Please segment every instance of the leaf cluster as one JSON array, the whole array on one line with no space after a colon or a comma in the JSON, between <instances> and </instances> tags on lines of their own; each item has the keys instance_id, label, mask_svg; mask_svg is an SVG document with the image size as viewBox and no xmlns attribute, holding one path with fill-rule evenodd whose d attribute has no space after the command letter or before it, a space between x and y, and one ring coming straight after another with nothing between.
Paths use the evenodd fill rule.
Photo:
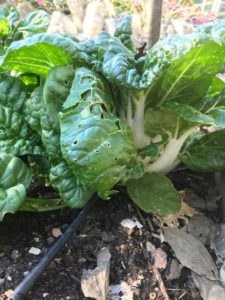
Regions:
<instances>
[{"instance_id":1,"label":"leaf cluster","mask_svg":"<svg viewBox=\"0 0 225 300\"><path fill-rule=\"evenodd\" d=\"M118 26L114 37L104 31L98 38L82 42L76 41L71 37L55 34L39 33L10 44L1 60L1 68L5 71L0 80L0 144L4 165L0 166L1 214L2 218L6 212L14 212L18 209L43 210L43 199L31 199L24 194L32 174L33 178L38 177L57 191L64 204L57 200L46 201L47 210L65 206L76 208L83 207L96 191L101 199L109 199L118 189L118 185L125 185L131 198L142 210L164 216L178 212L181 205L179 195L166 175L181 162L196 171L221 171L225 169L224 141L225 137L225 84L217 75L223 68L225 55L224 24L222 20L200 27L197 31L189 35L169 37L161 40L141 58L136 59L135 50L131 38L131 17L125 17ZM16 169L18 159L24 167L24 174L10 181L5 185L1 183L9 164L13 161ZM17 190L17 196L11 200L11 187ZM214 127L214 132L202 131L202 127ZM20 160L26 156L26 163ZM18 192L18 183L21 188Z\"/></svg>"}]
</instances>

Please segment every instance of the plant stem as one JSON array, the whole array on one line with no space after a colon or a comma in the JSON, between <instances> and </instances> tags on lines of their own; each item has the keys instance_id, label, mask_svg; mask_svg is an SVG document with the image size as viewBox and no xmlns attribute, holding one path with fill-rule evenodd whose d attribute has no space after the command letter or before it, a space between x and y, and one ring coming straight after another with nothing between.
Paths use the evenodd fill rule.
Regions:
<instances>
[{"instance_id":1,"label":"plant stem","mask_svg":"<svg viewBox=\"0 0 225 300\"><path fill-rule=\"evenodd\" d=\"M24 203L20 206L19 211L34 212L44 212L56 210L61 209L67 207L64 203L62 204L61 205L62 201L61 199L49 199L37 198L33 198L27 197Z\"/></svg>"},{"instance_id":2,"label":"plant stem","mask_svg":"<svg viewBox=\"0 0 225 300\"><path fill-rule=\"evenodd\" d=\"M163 152L155 162L147 165L145 167L146 172L159 172L165 174L169 173L171 171L179 164L178 155L180 151L180 150L188 136L193 132L195 128L192 128L186 132L181 136L177 139L173 137L174 138L171 137Z\"/></svg>"}]
</instances>

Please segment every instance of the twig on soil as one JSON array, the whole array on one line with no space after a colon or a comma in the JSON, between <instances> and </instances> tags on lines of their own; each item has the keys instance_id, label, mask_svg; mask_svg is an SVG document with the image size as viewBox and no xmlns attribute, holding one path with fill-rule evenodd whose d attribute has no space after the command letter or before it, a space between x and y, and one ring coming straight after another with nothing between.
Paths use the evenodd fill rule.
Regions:
<instances>
[{"instance_id":1,"label":"twig on soil","mask_svg":"<svg viewBox=\"0 0 225 300\"><path fill-rule=\"evenodd\" d=\"M186 294L188 292L184 291L178 298L178 299L182 299Z\"/></svg>"},{"instance_id":2,"label":"twig on soil","mask_svg":"<svg viewBox=\"0 0 225 300\"><path fill-rule=\"evenodd\" d=\"M167 291L179 291L183 293L179 296L178 300L179 298L180 300L183 296L187 294L188 295L191 297L193 296L186 290L182 288L178 289L180 288L168 288Z\"/></svg>"},{"instance_id":3,"label":"twig on soil","mask_svg":"<svg viewBox=\"0 0 225 300\"><path fill-rule=\"evenodd\" d=\"M154 228L151 222L150 217L147 217L147 222L149 226L151 231L154 232Z\"/></svg>"},{"instance_id":4,"label":"twig on soil","mask_svg":"<svg viewBox=\"0 0 225 300\"><path fill-rule=\"evenodd\" d=\"M152 267L153 273L157 281L162 294L164 298L164 300L169 300L169 299L164 283L160 274L160 273L157 268Z\"/></svg>"},{"instance_id":5,"label":"twig on soil","mask_svg":"<svg viewBox=\"0 0 225 300\"><path fill-rule=\"evenodd\" d=\"M141 212L137 206L135 204L135 208L141 220L141 223L146 226L146 222Z\"/></svg>"},{"instance_id":6,"label":"twig on soil","mask_svg":"<svg viewBox=\"0 0 225 300\"><path fill-rule=\"evenodd\" d=\"M161 241L161 236L157 234L153 233L152 232L151 236Z\"/></svg>"},{"instance_id":7,"label":"twig on soil","mask_svg":"<svg viewBox=\"0 0 225 300\"><path fill-rule=\"evenodd\" d=\"M126 267L123 261L121 261L121 264L124 269L126 269Z\"/></svg>"}]
</instances>

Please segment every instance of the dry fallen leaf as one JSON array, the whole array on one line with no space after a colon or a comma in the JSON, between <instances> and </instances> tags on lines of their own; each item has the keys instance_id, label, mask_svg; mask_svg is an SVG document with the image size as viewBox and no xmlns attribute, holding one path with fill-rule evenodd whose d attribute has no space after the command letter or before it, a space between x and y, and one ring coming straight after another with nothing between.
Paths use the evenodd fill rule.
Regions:
<instances>
[{"instance_id":1,"label":"dry fallen leaf","mask_svg":"<svg viewBox=\"0 0 225 300\"><path fill-rule=\"evenodd\" d=\"M225 289L220 285L219 281L213 281L201 276L199 276L193 272L192 271L192 275L194 282L198 288L202 298L205 300L225 300Z\"/></svg>"},{"instance_id":2,"label":"dry fallen leaf","mask_svg":"<svg viewBox=\"0 0 225 300\"><path fill-rule=\"evenodd\" d=\"M220 269L219 273L220 281L221 279L221 283L225 288L225 262L224 262Z\"/></svg>"},{"instance_id":3,"label":"dry fallen leaf","mask_svg":"<svg viewBox=\"0 0 225 300\"><path fill-rule=\"evenodd\" d=\"M184 201L185 201L185 193L184 191L180 191L179 194L180 194L181 202L181 208L179 212L177 213L172 214L165 217L161 217L159 218L162 225L167 225L171 227L178 227L179 223L179 220L177 219L186 219L187 217L191 217L196 213L195 209L194 209L186 204Z\"/></svg>"},{"instance_id":4,"label":"dry fallen leaf","mask_svg":"<svg viewBox=\"0 0 225 300\"><path fill-rule=\"evenodd\" d=\"M133 281L128 283L126 282L122 282L119 284L110 286L109 289L109 299L112 300L133 300L134 293L135 294L137 294L139 290L139 285L140 287L143 279L144 279L143 275L138 275L136 280Z\"/></svg>"},{"instance_id":5,"label":"dry fallen leaf","mask_svg":"<svg viewBox=\"0 0 225 300\"><path fill-rule=\"evenodd\" d=\"M172 259L171 263L168 270L166 274L166 278L171 281L179 278L181 274L181 270L182 268L178 261L176 259Z\"/></svg>"},{"instance_id":6,"label":"dry fallen leaf","mask_svg":"<svg viewBox=\"0 0 225 300\"><path fill-rule=\"evenodd\" d=\"M207 209L207 211L214 211L219 208L218 207L217 201L216 197L212 199L212 197L210 197L210 201L201 197L191 189L188 189L188 188L184 190L185 196L185 202L190 206L198 210L203 210Z\"/></svg>"},{"instance_id":7,"label":"dry fallen leaf","mask_svg":"<svg viewBox=\"0 0 225 300\"><path fill-rule=\"evenodd\" d=\"M134 229L136 227L139 229L143 228L143 225L138 221L134 221L131 219L126 219L122 220L120 224L124 227L128 228L129 229Z\"/></svg>"},{"instance_id":8,"label":"dry fallen leaf","mask_svg":"<svg viewBox=\"0 0 225 300\"><path fill-rule=\"evenodd\" d=\"M211 220L211 219L206 217L206 216L198 214L196 214L190 219L188 224L185 226L185 230L193 236L194 236L198 239L205 245L211 245L212 240L214 240L216 233L218 229L218 225Z\"/></svg>"},{"instance_id":9,"label":"dry fallen leaf","mask_svg":"<svg viewBox=\"0 0 225 300\"><path fill-rule=\"evenodd\" d=\"M212 258L206 249L201 242L191 235L182 230L174 228L164 227L163 232L165 239L169 244L172 248L177 258L182 265L190 269L194 272L201 276L204 276L210 280L214 280L218 278L218 272L214 262Z\"/></svg>"},{"instance_id":10,"label":"dry fallen leaf","mask_svg":"<svg viewBox=\"0 0 225 300\"><path fill-rule=\"evenodd\" d=\"M125 282L120 283L122 284L114 285L110 286L109 292L109 296L110 300L133 300L133 294L134 294L130 285L129 285Z\"/></svg>"},{"instance_id":11,"label":"dry fallen leaf","mask_svg":"<svg viewBox=\"0 0 225 300\"><path fill-rule=\"evenodd\" d=\"M89 297L93 298L97 300L105 300L107 296L109 287L110 260L111 256L109 251L108 248L105 248L100 251L99 252L97 256L97 267L93 270L83 270L81 281L81 287L85 297Z\"/></svg>"},{"instance_id":12,"label":"dry fallen leaf","mask_svg":"<svg viewBox=\"0 0 225 300\"><path fill-rule=\"evenodd\" d=\"M225 224L221 224L217 234L215 237L213 245L213 247L217 255L223 259L225 259Z\"/></svg>"}]
</instances>

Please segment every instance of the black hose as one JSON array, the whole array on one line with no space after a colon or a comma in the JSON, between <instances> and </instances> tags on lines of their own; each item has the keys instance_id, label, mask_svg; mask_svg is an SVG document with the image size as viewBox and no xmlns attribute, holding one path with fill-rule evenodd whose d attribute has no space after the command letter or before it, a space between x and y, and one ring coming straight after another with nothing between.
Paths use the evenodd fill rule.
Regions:
<instances>
[{"instance_id":1,"label":"black hose","mask_svg":"<svg viewBox=\"0 0 225 300\"><path fill-rule=\"evenodd\" d=\"M16 288L11 298L9 299L14 300L23 300L25 299L28 292L38 279L42 273L52 260L57 253L65 244L72 235L74 233L75 233L78 227L88 214L94 205L97 199L97 195L94 195L91 200L79 214L67 229L63 235L51 246L47 252L41 259L39 262L32 270Z\"/></svg>"}]
</instances>

